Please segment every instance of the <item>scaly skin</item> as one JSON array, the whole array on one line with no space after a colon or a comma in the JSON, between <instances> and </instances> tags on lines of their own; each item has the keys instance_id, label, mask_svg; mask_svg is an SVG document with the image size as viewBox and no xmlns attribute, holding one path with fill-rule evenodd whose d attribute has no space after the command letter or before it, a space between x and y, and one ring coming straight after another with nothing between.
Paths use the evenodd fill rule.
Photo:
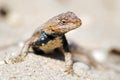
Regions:
<instances>
[{"instance_id":1,"label":"scaly skin","mask_svg":"<svg viewBox=\"0 0 120 80\"><path fill-rule=\"evenodd\" d=\"M63 53L65 57L66 69L65 71L69 73L72 73L73 71L72 67L73 65L72 55L69 49L68 44L66 38L64 34L74 29L78 28L81 24L81 20L72 12L67 12L65 13L59 14L59 15L54 17L49 20L44 24L37 29L36 30L32 36L31 38L26 41L24 46L22 50L21 51L20 55L12 60L13 63L23 61L25 57L28 53L30 48L32 48L35 53L45 53L49 54L50 53L57 48L59 48Z\"/></svg>"}]
</instances>

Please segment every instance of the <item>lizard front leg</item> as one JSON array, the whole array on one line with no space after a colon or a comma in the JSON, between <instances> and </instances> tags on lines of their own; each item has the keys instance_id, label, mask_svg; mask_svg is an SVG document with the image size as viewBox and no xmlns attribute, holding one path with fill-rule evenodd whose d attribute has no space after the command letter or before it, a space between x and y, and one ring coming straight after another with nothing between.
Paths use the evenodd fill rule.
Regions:
<instances>
[{"instance_id":1,"label":"lizard front leg","mask_svg":"<svg viewBox=\"0 0 120 80\"><path fill-rule=\"evenodd\" d=\"M73 62L72 55L69 49L68 43L65 36L63 36L62 39L63 39L63 43L62 52L64 53L65 59L65 64L66 68L65 72L70 73L68 74L73 74Z\"/></svg>"},{"instance_id":2,"label":"lizard front leg","mask_svg":"<svg viewBox=\"0 0 120 80\"><path fill-rule=\"evenodd\" d=\"M31 45L36 39L37 38L33 37L29 39L25 42L25 43L20 53L21 54L19 54L15 57L9 59L11 64L12 63L22 62L28 54L29 52L29 48L30 50ZM7 62L7 61L6 60L6 62ZM9 64L9 61L8 62Z\"/></svg>"}]
</instances>

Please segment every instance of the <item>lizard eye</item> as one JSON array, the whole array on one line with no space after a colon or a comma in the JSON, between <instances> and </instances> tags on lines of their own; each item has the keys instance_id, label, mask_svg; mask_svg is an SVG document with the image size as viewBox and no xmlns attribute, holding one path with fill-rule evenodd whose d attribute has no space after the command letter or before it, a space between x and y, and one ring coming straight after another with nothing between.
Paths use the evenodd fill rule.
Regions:
<instances>
[{"instance_id":1,"label":"lizard eye","mask_svg":"<svg viewBox=\"0 0 120 80\"><path fill-rule=\"evenodd\" d=\"M64 24L67 22L63 21L61 22Z\"/></svg>"},{"instance_id":2,"label":"lizard eye","mask_svg":"<svg viewBox=\"0 0 120 80\"><path fill-rule=\"evenodd\" d=\"M61 21L60 22L61 25L66 25L68 23L64 20L63 20Z\"/></svg>"}]
</instances>

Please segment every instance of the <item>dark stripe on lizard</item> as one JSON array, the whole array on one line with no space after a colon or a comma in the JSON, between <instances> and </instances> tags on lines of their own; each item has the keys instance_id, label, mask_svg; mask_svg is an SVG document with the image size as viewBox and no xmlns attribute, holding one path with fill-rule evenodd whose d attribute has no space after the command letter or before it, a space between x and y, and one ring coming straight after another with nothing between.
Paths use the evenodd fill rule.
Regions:
<instances>
[{"instance_id":1,"label":"dark stripe on lizard","mask_svg":"<svg viewBox=\"0 0 120 80\"><path fill-rule=\"evenodd\" d=\"M46 44L51 40L55 39L57 36L58 35L53 34L49 35L51 34L47 34L43 31L40 31L40 33L41 35L39 39L32 44L33 47L42 46L42 44Z\"/></svg>"}]
</instances>

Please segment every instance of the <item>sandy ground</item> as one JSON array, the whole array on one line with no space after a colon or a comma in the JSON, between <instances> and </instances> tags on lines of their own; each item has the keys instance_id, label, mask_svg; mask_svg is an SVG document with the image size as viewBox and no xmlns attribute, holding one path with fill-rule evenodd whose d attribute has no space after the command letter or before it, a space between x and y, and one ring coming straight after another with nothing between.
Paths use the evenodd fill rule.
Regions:
<instances>
[{"instance_id":1,"label":"sandy ground","mask_svg":"<svg viewBox=\"0 0 120 80\"><path fill-rule=\"evenodd\" d=\"M12 63L6 64L5 65L4 60L8 60L13 57L14 57L19 54L20 51L23 45L22 41L21 43L16 44L9 47L1 50L0 53L0 80L119 80L120 78L120 65L119 56L117 55L108 55L106 59L101 59L103 62L102 66L101 63L99 66L103 68L96 68L91 64L87 65L87 63L82 61L82 60L84 61L84 53L81 57L81 53L82 52L85 52L85 51L81 49L80 51L81 51L80 53L74 53L74 59L75 61L73 65L73 69L75 74L74 75L68 74L65 71L64 73L65 67L65 63L60 59L63 59L63 56L57 54L47 55L49 56L37 55L33 54L35 53L30 53L25 59L23 62L21 62L13 64ZM80 47L78 47L76 48L80 49ZM75 52L77 51L72 50ZM90 60L89 57L88 60ZM106 55L102 56L103 57ZM105 52L104 54L106 54ZM97 60L99 60L98 58ZM90 55L90 52L89 53Z\"/></svg>"},{"instance_id":2,"label":"sandy ground","mask_svg":"<svg viewBox=\"0 0 120 80\"><path fill-rule=\"evenodd\" d=\"M63 61L55 59L48 57L37 55L31 53L26 57L25 61L19 63L13 64L2 64L2 60L1 60L0 71L0 80L119 80L120 78L120 73L113 69L108 69L100 70L93 68L91 67L93 66L88 66L87 64L79 62L75 62L73 66L73 67L75 74L73 76L64 72L65 68L65 63ZM4 56L9 55L7 52L10 52L11 50L12 49L17 50L16 53L12 53L13 55L17 54L19 50L18 51L19 47L17 46L13 46L10 48L8 48L0 52L1 54L1 58ZM119 65L120 67L120 62ZM6 51L6 54L5 53Z\"/></svg>"}]
</instances>

